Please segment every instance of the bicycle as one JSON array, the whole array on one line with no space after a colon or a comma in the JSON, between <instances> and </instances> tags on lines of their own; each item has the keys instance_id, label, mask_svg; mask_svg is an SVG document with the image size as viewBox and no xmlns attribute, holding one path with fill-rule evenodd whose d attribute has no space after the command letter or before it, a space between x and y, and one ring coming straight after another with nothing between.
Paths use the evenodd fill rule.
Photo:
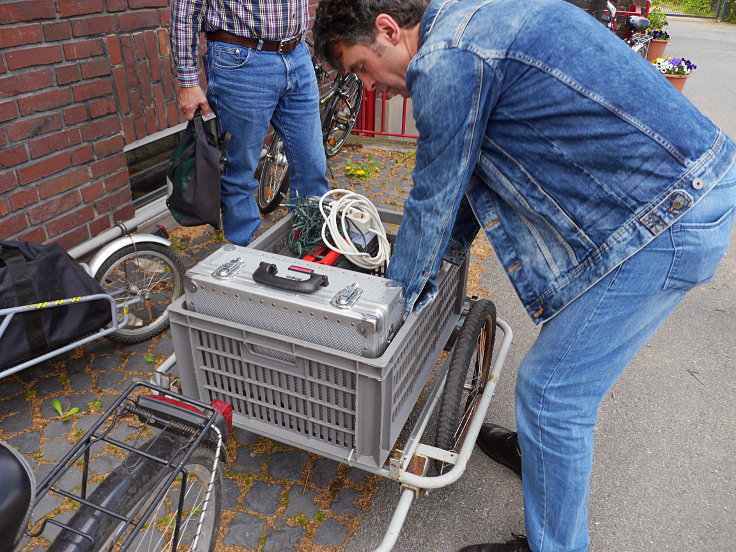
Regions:
<instances>
[{"instance_id":1,"label":"bicycle","mask_svg":"<svg viewBox=\"0 0 736 552\"><path fill-rule=\"evenodd\" d=\"M11 551L24 534L31 538L43 537L50 542L48 550L56 552L94 552L98 550L189 550L195 552L210 552L214 548L218 532L221 505L226 441L232 426L232 407L218 400L207 405L144 382L134 382L126 390L53 469L40 485L36 486L33 474L19 453L0 440L0 481L4 481L8 491L0 496L0 532L3 536L0 552ZM90 459L104 452L116 465L93 490L95 479L90 473ZM44 516L41 505L49 495L61 498L62 506ZM78 471L73 467L82 462L81 482L73 478ZM125 439L125 426L135 425L133 432ZM38 519L31 518L41 508Z\"/></svg>"},{"instance_id":2,"label":"bicycle","mask_svg":"<svg viewBox=\"0 0 736 552\"><path fill-rule=\"evenodd\" d=\"M363 84L354 73L344 72L337 75L326 92L320 95L319 104L323 143L326 156L331 157L337 154L346 142L355 124L363 95ZM274 134L266 153L259 176L257 196L257 203L261 213L267 214L275 210L281 203L283 196L287 194L289 187L289 168L283 142L279 136ZM313 54L312 61L318 84L328 80L329 74ZM307 43L313 50L313 44L307 39Z\"/></svg>"},{"instance_id":3,"label":"bicycle","mask_svg":"<svg viewBox=\"0 0 736 552\"><path fill-rule=\"evenodd\" d=\"M643 32L647 30L650 24L649 20L645 17L630 15L624 20L625 31L623 41L639 56L646 59L648 54L649 44L651 43L652 37ZM607 12L601 17L601 21L614 32L616 32L616 23L617 9L611 2L607 2Z\"/></svg>"}]
</instances>

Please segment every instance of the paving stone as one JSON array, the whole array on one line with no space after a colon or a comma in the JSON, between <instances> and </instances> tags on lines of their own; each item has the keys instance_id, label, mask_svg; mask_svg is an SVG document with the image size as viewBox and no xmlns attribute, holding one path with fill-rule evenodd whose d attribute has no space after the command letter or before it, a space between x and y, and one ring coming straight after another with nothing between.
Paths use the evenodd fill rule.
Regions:
<instances>
[{"instance_id":1,"label":"paving stone","mask_svg":"<svg viewBox=\"0 0 736 552\"><path fill-rule=\"evenodd\" d=\"M276 479L295 481L301 481L303 478L302 474L308 460L308 454L303 451L285 451L272 454L269 463L269 471L272 477Z\"/></svg>"},{"instance_id":2,"label":"paving stone","mask_svg":"<svg viewBox=\"0 0 736 552\"><path fill-rule=\"evenodd\" d=\"M305 528L302 526L288 526L284 520L277 520L274 526L268 531L265 543L261 552L294 552L305 534Z\"/></svg>"},{"instance_id":3,"label":"paving stone","mask_svg":"<svg viewBox=\"0 0 736 552\"><path fill-rule=\"evenodd\" d=\"M89 403L97 401L97 393L93 392L86 392L88 393L75 394L70 397L70 407L76 407L80 409L80 412L85 412L89 410Z\"/></svg>"},{"instance_id":4,"label":"paving stone","mask_svg":"<svg viewBox=\"0 0 736 552\"><path fill-rule=\"evenodd\" d=\"M145 355L143 354L138 354L130 356L124 368L128 371L143 372L147 372L152 371L155 367L157 363L146 360Z\"/></svg>"},{"instance_id":5,"label":"paving stone","mask_svg":"<svg viewBox=\"0 0 736 552\"><path fill-rule=\"evenodd\" d=\"M62 392L64 388L63 385L57 376L52 376L40 380L35 383L32 388L35 391L38 398L42 398L57 393Z\"/></svg>"},{"instance_id":6,"label":"paving stone","mask_svg":"<svg viewBox=\"0 0 736 552\"><path fill-rule=\"evenodd\" d=\"M277 511L283 489L284 488L280 485L259 481L255 481L249 491L244 494L243 505L244 508L264 515L272 515Z\"/></svg>"},{"instance_id":7,"label":"paving stone","mask_svg":"<svg viewBox=\"0 0 736 552\"><path fill-rule=\"evenodd\" d=\"M32 425L32 416L30 412L22 412L8 417L0 425L0 426L5 433L11 434L31 429Z\"/></svg>"},{"instance_id":8,"label":"paving stone","mask_svg":"<svg viewBox=\"0 0 736 552\"><path fill-rule=\"evenodd\" d=\"M348 527L341 525L338 521L333 518L329 518L321 524L313 541L313 543L318 545L339 546L343 545L347 537L348 531Z\"/></svg>"},{"instance_id":9,"label":"paving stone","mask_svg":"<svg viewBox=\"0 0 736 552\"><path fill-rule=\"evenodd\" d=\"M100 416L96 414L87 414L79 417L75 420L75 428L80 429L86 432L88 430L96 423Z\"/></svg>"},{"instance_id":10,"label":"paving stone","mask_svg":"<svg viewBox=\"0 0 736 552\"><path fill-rule=\"evenodd\" d=\"M81 372L70 375L70 383L72 390L79 392L87 391L91 388L92 384L92 375L88 373Z\"/></svg>"},{"instance_id":11,"label":"paving stone","mask_svg":"<svg viewBox=\"0 0 736 552\"><path fill-rule=\"evenodd\" d=\"M153 354L158 354L167 357L174 353L173 343L173 339L168 336L162 336L159 340L156 346L153 351Z\"/></svg>"},{"instance_id":12,"label":"paving stone","mask_svg":"<svg viewBox=\"0 0 736 552\"><path fill-rule=\"evenodd\" d=\"M230 545L241 546L252 549L258 549L260 545L260 541L264 520L247 513L237 512L233 520L226 528L226 533L222 539L222 546L226 547Z\"/></svg>"},{"instance_id":13,"label":"paving stone","mask_svg":"<svg viewBox=\"0 0 736 552\"><path fill-rule=\"evenodd\" d=\"M47 523L42 535L45 538L52 541L57 537L62 530L62 528L55 524ZM68 522L74 514L76 510L69 510L59 515L54 517L55 520L61 522L61 523Z\"/></svg>"},{"instance_id":14,"label":"paving stone","mask_svg":"<svg viewBox=\"0 0 736 552\"><path fill-rule=\"evenodd\" d=\"M238 442L240 445L244 445L253 444L257 443L261 436L241 428L234 428L234 433L237 437Z\"/></svg>"},{"instance_id":15,"label":"paving stone","mask_svg":"<svg viewBox=\"0 0 736 552\"><path fill-rule=\"evenodd\" d=\"M310 482L318 486L325 486L331 479L335 477L339 463L333 460L321 458L315 461L313 468L314 473L310 479Z\"/></svg>"},{"instance_id":16,"label":"paving stone","mask_svg":"<svg viewBox=\"0 0 736 552\"><path fill-rule=\"evenodd\" d=\"M147 352L150 345L150 341L143 341L143 342L131 344L126 344L121 347L122 352L127 353L143 353Z\"/></svg>"},{"instance_id":17,"label":"paving stone","mask_svg":"<svg viewBox=\"0 0 736 552\"><path fill-rule=\"evenodd\" d=\"M71 419L65 421L58 420L48 423L43 430L42 433L44 437L51 438L65 436L72 430L73 426Z\"/></svg>"},{"instance_id":18,"label":"paving stone","mask_svg":"<svg viewBox=\"0 0 736 552\"><path fill-rule=\"evenodd\" d=\"M235 480L225 477L223 484L223 499L222 508L225 510L231 510L236 508L241 491L240 485Z\"/></svg>"},{"instance_id":19,"label":"paving stone","mask_svg":"<svg viewBox=\"0 0 736 552\"><path fill-rule=\"evenodd\" d=\"M241 473L259 473L266 459L266 455L262 454L252 455L252 450L244 447L239 447L236 460L231 463L228 467L232 472Z\"/></svg>"},{"instance_id":20,"label":"paving stone","mask_svg":"<svg viewBox=\"0 0 736 552\"><path fill-rule=\"evenodd\" d=\"M92 365L92 369L95 371L100 371L113 370L120 369L122 365L122 355L116 354L115 355L97 356L93 358Z\"/></svg>"},{"instance_id":21,"label":"paving stone","mask_svg":"<svg viewBox=\"0 0 736 552\"><path fill-rule=\"evenodd\" d=\"M31 515L31 521L34 523L42 518L57 508L62 504L61 501L51 494L47 494L38 502Z\"/></svg>"},{"instance_id":22,"label":"paving stone","mask_svg":"<svg viewBox=\"0 0 736 552\"><path fill-rule=\"evenodd\" d=\"M0 403L0 414L9 414L16 413L30 409L31 405L22 393L4 402Z\"/></svg>"},{"instance_id":23,"label":"paving stone","mask_svg":"<svg viewBox=\"0 0 736 552\"><path fill-rule=\"evenodd\" d=\"M313 502L318 494L308 488L306 491L302 485L296 485L290 489L288 496L289 501L285 513L286 516L294 516L298 514L304 514L307 518L312 519L319 509L318 505Z\"/></svg>"},{"instance_id":24,"label":"paving stone","mask_svg":"<svg viewBox=\"0 0 736 552\"><path fill-rule=\"evenodd\" d=\"M335 501L331 507L331 511L336 514L350 517L354 517L360 514L360 510L354 505L354 501L360 496L359 492L353 489L347 488L343 488L339 493Z\"/></svg>"},{"instance_id":25,"label":"paving stone","mask_svg":"<svg viewBox=\"0 0 736 552\"><path fill-rule=\"evenodd\" d=\"M122 371L110 370L98 374L97 382L100 389L108 390L112 389L122 381L125 375Z\"/></svg>"},{"instance_id":26,"label":"paving stone","mask_svg":"<svg viewBox=\"0 0 736 552\"><path fill-rule=\"evenodd\" d=\"M8 398L18 394L22 392L24 388L20 383L13 381L4 381L0 380L0 400Z\"/></svg>"},{"instance_id":27,"label":"paving stone","mask_svg":"<svg viewBox=\"0 0 736 552\"><path fill-rule=\"evenodd\" d=\"M368 472L354 467L350 467L347 471L346 478L354 482L361 482L368 474Z\"/></svg>"},{"instance_id":28,"label":"paving stone","mask_svg":"<svg viewBox=\"0 0 736 552\"><path fill-rule=\"evenodd\" d=\"M30 454L39 452L40 446L40 436L38 432L28 432L8 439L8 444L12 447L16 447L19 452L23 454Z\"/></svg>"},{"instance_id":29,"label":"paving stone","mask_svg":"<svg viewBox=\"0 0 736 552\"><path fill-rule=\"evenodd\" d=\"M117 466L121 464L122 460L116 457L108 455L102 455L90 462L89 468L94 474L103 475L107 474Z\"/></svg>"},{"instance_id":30,"label":"paving stone","mask_svg":"<svg viewBox=\"0 0 736 552\"><path fill-rule=\"evenodd\" d=\"M84 356L72 359L68 359L64 361L64 365L66 370L70 375L80 373L84 371L87 367L90 358L86 355Z\"/></svg>"},{"instance_id":31,"label":"paving stone","mask_svg":"<svg viewBox=\"0 0 736 552\"><path fill-rule=\"evenodd\" d=\"M47 439L44 443L42 453L43 451L43 460L50 462L58 462L71 450L72 446L66 438L54 438L52 439Z\"/></svg>"},{"instance_id":32,"label":"paving stone","mask_svg":"<svg viewBox=\"0 0 736 552\"><path fill-rule=\"evenodd\" d=\"M114 353L115 347L115 343L107 339L98 339L84 346L84 351L86 355L108 355Z\"/></svg>"},{"instance_id":33,"label":"paving stone","mask_svg":"<svg viewBox=\"0 0 736 552\"><path fill-rule=\"evenodd\" d=\"M29 382L33 380L47 375L54 370L49 366L48 361L30 367L25 369L16 374L24 381Z\"/></svg>"}]
</instances>

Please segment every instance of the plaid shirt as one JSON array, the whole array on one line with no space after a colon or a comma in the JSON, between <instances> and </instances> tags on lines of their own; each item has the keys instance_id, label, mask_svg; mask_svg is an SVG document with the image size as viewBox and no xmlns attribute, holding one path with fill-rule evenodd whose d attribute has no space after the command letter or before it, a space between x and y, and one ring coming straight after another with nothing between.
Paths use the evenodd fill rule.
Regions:
<instances>
[{"instance_id":1,"label":"plaid shirt","mask_svg":"<svg viewBox=\"0 0 736 552\"><path fill-rule=\"evenodd\" d=\"M221 29L240 36L274 41L278 41L295 37L306 30L309 23L308 0L172 0L171 11L170 37L174 62L177 69L177 75L181 86L198 85L198 39L200 30L209 31Z\"/></svg>"}]
</instances>

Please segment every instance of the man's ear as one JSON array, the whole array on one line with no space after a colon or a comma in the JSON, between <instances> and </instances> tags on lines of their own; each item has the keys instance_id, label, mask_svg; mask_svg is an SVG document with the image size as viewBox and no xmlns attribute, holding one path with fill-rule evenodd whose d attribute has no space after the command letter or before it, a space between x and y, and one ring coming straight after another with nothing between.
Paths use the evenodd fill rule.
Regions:
<instances>
[{"instance_id":1,"label":"man's ear","mask_svg":"<svg viewBox=\"0 0 736 552\"><path fill-rule=\"evenodd\" d=\"M377 32L377 36L382 34L386 36L387 40L394 45L398 44L400 37L401 29L397 22L389 15L384 13L381 13L376 17L375 24Z\"/></svg>"}]
</instances>

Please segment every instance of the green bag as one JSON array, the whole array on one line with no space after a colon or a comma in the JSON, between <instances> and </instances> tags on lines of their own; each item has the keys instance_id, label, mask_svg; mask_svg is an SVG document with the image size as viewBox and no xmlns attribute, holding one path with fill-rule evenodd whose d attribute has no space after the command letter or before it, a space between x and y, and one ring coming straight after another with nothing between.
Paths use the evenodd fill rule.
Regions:
<instances>
[{"instance_id":1,"label":"green bag","mask_svg":"<svg viewBox=\"0 0 736 552\"><path fill-rule=\"evenodd\" d=\"M167 206L175 219L181 226L195 226L208 224L216 228L221 228L220 203L220 177L227 161L225 153L232 134L228 131L221 135L216 117L204 122L198 109L193 118L188 124L180 141L169 159L167 169Z\"/></svg>"}]
</instances>

